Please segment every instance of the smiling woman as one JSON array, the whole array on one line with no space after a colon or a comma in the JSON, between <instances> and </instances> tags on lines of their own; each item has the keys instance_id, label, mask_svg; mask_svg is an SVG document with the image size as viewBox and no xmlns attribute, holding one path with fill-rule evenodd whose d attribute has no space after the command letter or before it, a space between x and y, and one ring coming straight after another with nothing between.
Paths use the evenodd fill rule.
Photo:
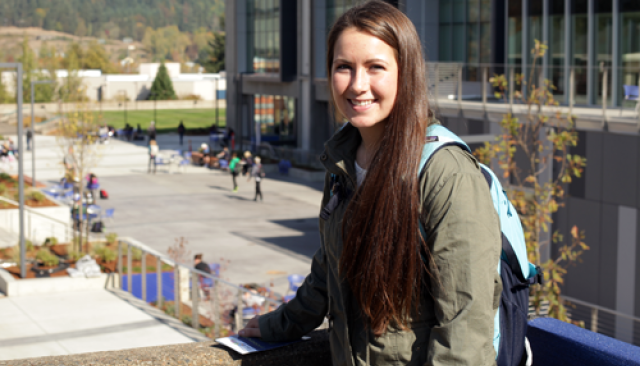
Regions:
<instances>
[{"instance_id":1,"label":"smiling woman","mask_svg":"<svg viewBox=\"0 0 640 366\"><path fill-rule=\"evenodd\" d=\"M436 152L422 172L418 171L428 125L435 123L427 100L426 66L420 40L412 23L402 12L380 0L372 0L347 10L335 23L328 36L326 64L331 103L337 119L349 121L326 144L320 159L327 170L320 219L321 246L314 256L310 274L299 288L295 298L275 311L252 319L239 335L271 341L293 340L318 327L326 315L329 321L333 365L495 365L494 322L501 291L501 282L497 271L500 249L500 227L485 179L472 155L456 146L446 146Z\"/></svg>"}]
</instances>

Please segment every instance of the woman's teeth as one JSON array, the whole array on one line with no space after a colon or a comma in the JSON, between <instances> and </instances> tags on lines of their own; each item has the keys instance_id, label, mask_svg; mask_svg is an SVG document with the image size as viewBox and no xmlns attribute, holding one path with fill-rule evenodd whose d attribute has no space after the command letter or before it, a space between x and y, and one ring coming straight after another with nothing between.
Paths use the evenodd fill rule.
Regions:
<instances>
[{"instance_id":1,"label":"woman's teeth","mask_svg":"<svg viewBox=\"0 0 640 366\"><path fill-rule=\"evenodd\" d=\"M356 100L350 100L350 101L353 105L360 106L364 106L372 104L373 100L360 101Z\"/></svg>"}]
</instances>

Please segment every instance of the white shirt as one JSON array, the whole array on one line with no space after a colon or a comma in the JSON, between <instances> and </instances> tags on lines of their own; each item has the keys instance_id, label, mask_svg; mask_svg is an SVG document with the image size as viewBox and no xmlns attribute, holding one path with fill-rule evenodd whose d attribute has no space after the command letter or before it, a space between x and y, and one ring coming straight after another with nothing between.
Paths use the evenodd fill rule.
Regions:
<instances>
[{"instance_id":1,"label":"white shirt","mask_svg":"<svg viewBox=\"0 0 640 366\"><path fill-rule=\"evenodd\" d=\"M356 160L355 165L355 166L357 177L357 185L359 188L362 184L366 176L367 170L360 167Z\"/></svg>"}]
</instances>

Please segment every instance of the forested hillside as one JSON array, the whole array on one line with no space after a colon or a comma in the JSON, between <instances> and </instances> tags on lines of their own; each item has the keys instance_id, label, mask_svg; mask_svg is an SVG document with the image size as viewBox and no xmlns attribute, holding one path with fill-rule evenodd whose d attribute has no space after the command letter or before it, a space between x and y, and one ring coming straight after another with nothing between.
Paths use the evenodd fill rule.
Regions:
<instances>
[{"instance_id":1,"label":"forested hillside","mask_svg":"<svg viewBox=\"0 0 640 366\"><path fill-rule=\"evenodd\" d=\"M155 29L170 26L177 26L180 31L193 33L202 28L215 32L221 31L221 18L224 14L224 0L0 0L0 26L41 27L47 30L54 30L81 36L89 36L105 39L119 39L130 37L138 41L143 41L147 27Z\"/></svg>"}]
</instances>

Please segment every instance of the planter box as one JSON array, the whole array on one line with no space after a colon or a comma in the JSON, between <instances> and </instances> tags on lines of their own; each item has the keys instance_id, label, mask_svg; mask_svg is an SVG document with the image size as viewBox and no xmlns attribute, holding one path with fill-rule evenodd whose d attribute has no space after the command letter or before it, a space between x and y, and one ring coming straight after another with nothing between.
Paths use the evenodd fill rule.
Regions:
<instances>
[{"instance_id":1,"label":"planter box","mask_svg":"<svg viewBox=\"0 0 640 366\"><path fill-rule=\"evenodd\" d=\"M112 287L112 284L118 284L117 274L103 274L99 277L91 278L77 278L65 277L43 278L18 280L14 279L12 275L4 269L0 269L0 291L5 293L8 297L15 296L23 296L43 294L66 292L103 289L108 287Z\"/></svg>"},{"instance_id":2,"label":"planter box","mask_svg":"<svg viewBox=\"0 0 640 366\"><path fill-rule=\"evenodd\" d=\"M29 209L42 214L40 215L32 213L27 210L24 211L24 225L25 235L27 239L31 240L36 244L42 244L47 237L54 237L58 238L59 242L68 242L71 238L67 235L72 235L70 230L71 224L70 209L65 205L58 206L31 208ZM19 208L13 209L0 209L0 228L5 230L10 233L19 233ZM64 225L58 221L64 222Z\"/></svg>"}]
</instances>

